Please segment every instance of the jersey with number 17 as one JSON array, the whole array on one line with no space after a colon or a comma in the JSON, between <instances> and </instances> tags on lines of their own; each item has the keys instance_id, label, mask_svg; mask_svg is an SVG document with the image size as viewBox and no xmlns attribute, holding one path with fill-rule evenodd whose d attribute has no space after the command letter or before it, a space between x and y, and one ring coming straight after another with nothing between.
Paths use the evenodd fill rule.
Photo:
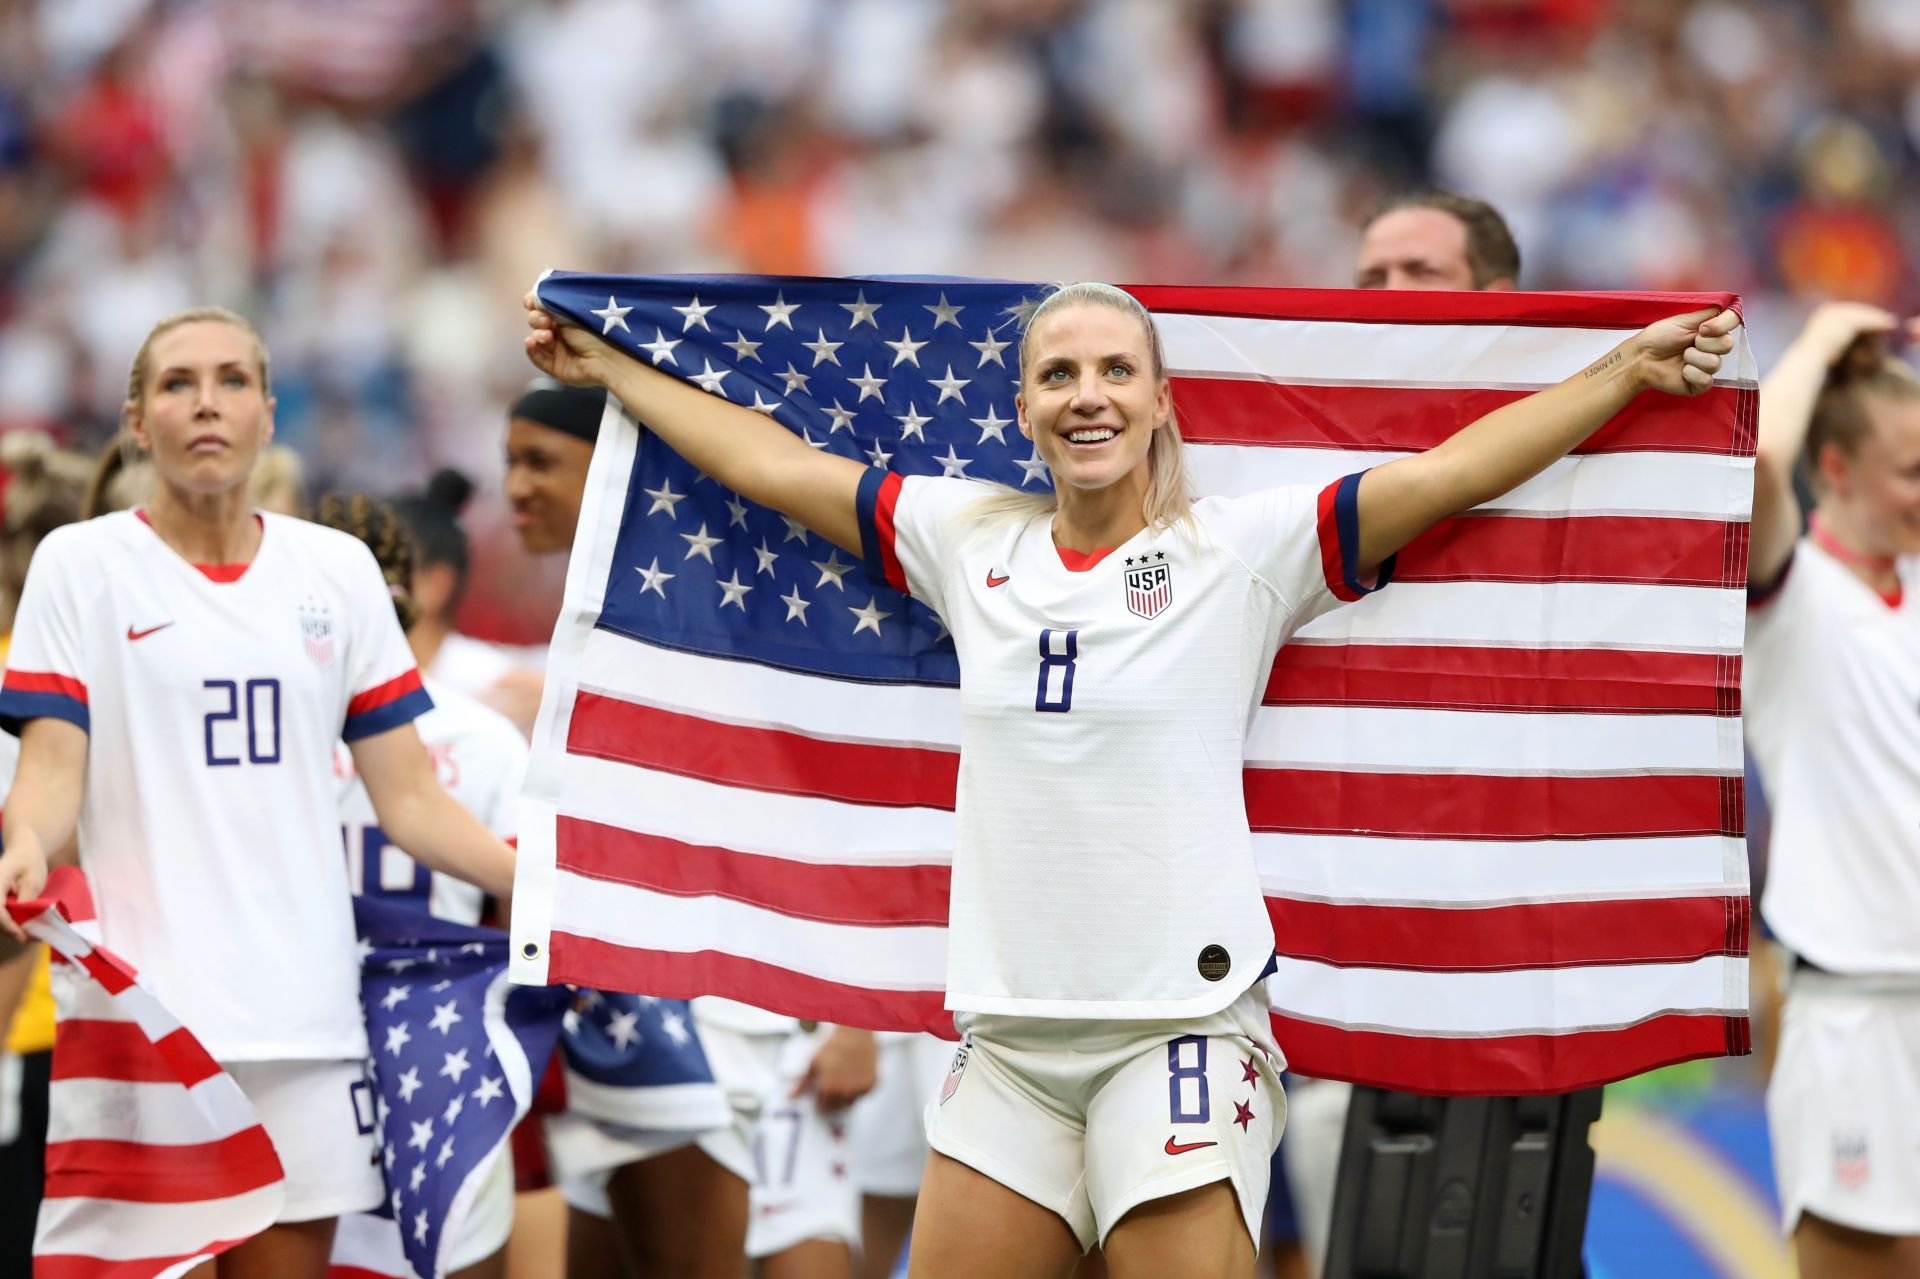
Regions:
<instances>
[{"instance_id":1,"label":"jersey with number 17","mask_svg":"<svg viewBox=\"0 0 1920 1279\"><path fill-rule=\"evenodd\" d=\"M1226 1007L1264 973L1275 946L1255 866L1241 780L1249 727L1279 646L1305 622L1386 583L1391 559L1372 584L1357 580L1357 474L1318 490L1294 487L1195 502L1189 527L1148 528L1103 556L1077 560L1054 546L1048 513L993 515L998 486L950 477L902 477L870 471L858 492L868 573L928 603L950 628L960 661L962 730L949 917L947 1007L964 1012L1063 1018L1169 1018L1202 1016Z\"/></svg>"},{"instance_id":2,"label":"jersey with number 17","mask_svg":"<svg viewBox=\"0 0 1920 1279\"><path fill-rule=\"evenodd\" d=\"M65 720L88 732L86 778L78 828L80 862L92 882L104 944L136 966L155 994L220 1060L347 1059L365 1054L355 933L339 840L332 748L406 724L430 706L372 553L352 536L292 518L263 514L260 549L247 566L197 566L180 557L137 513L122 512L56 530L37 548L20 604L0 704L0 721L11 727L46 716Z\"/></svg>"}]
</instances>

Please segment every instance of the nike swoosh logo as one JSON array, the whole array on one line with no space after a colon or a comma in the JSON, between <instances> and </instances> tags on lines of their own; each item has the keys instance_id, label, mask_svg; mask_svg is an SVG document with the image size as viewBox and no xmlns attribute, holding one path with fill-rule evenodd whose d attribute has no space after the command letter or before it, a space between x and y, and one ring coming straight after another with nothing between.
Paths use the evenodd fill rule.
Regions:
<instances>
[{"instance_id":1,"label":"nike swoosh logo","mask_svg":"<svg viewBox=\"0 0 1920 1279\"><path fill-rule=\"evenodd\" d=\"M129 641L137 641L151 635L174 624L170 621L142 630L137 630L130 625L127 631L126 636Z\"/></svg>"},{"instance_id":2,"label":"nike swoosh logo","mask_svg":"<svg viewBox=\"0 0 1920 1279\"><path fill-rule=\"evenodd\" d=\"M1164 1148L1166 1155L1179 1155L1198 1149L1217 1145L1217 1141L1207 1141L1181 1144L1177 1143L1173 1137L1169 1136Z\"/></svg>"},{"instance_id":3,"label":"nike swoosh logo","mask_svg":"<svg viewBox=\"0 0 1920 1279\"><path fill-rule=\"evenodd\" d=\"M1010 575L1003 575L996 577L990 569L985 580L989 588L995 588L1005 584L1010 579Z\"/></svg>"}]
</instances>

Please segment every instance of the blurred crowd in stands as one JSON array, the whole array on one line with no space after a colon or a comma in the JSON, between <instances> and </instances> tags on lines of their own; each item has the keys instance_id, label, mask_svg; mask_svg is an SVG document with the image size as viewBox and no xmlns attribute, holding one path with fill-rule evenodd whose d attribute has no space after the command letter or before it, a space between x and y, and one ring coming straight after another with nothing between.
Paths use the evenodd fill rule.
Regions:
<instances>
[{"instance_id":1,"label":"blurred crowd in stands","mask_svg":"<svg viewBox=\"0 0 1920 1279\"><path fill-rule=\"evenodd\" d=\"M498 484L502 408L525 381L517 300L543 267L630 272L940 273L1038 279L1346 286L1359 220L1384 194L1430 178L1493 201L1512 221L1523 252L1522 288L1740 290L1763 367L1814 301L1836 295L1913 312L1920 232L1920 2L1877 0L0 0L0 430L32 426L91 447L114 435L129 356L156 315L199 302L225 302L258 319L274 349L280 439L303 453L313 485L395 489L452 462L481 484L469 513L483 561L505 544ZM551 584L504 565L475 600L474 630L537 639L552 619Z\"/></svg>"}]
</instances>

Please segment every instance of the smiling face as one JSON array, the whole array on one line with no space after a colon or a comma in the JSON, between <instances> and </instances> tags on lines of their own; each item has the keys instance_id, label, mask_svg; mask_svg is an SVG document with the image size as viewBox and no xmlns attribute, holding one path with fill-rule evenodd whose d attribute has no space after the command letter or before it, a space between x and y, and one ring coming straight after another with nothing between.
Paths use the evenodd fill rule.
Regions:
<instances>
[{"instance_id":1,"label":"smiling face","mask_svg":"<svg viewBox=\"0 0 1920 1279\"><path fill-rule=\"evenodd\" d=\"M524 417L510 418L506 443L506 492L513 510L513 526L525 550L535 554L564 553L571 549L594 447L586 441Z\"/></svg>"},{"instance_id":2,"label":"smiling face","mask_svg":"<svg viewBox=\"0 0 1920 1279\"><path fill-rule=\"evenodd\" d=\"M1145 487L1148 452L1155 430L1168 420L1172 406L1166 378L1155 366L1149 335L1138 318L1113 306L1081 302L1039 315L1027 334L1022 355L1022 388L1016 400L1019 427L1052 470L1056 490L1106 488L1131 477Z\"/></svg>"},{"instance_id":3,"label":"smiling face","mask_svg":"<svg viewBox=\"0 0 1920 1279\"><path fill-rule=\"evenodd\" d=\"M220 320L195 320L166 329L153 338L145 354L146 369L136 398L128 406L127 429L140 449L148 454L161 481L183 492L199 495L221 494L247 483L263 446L272 438L274 401L266 392L264 367L256 340L244 330Z\"/></svg>"}]
</instances>

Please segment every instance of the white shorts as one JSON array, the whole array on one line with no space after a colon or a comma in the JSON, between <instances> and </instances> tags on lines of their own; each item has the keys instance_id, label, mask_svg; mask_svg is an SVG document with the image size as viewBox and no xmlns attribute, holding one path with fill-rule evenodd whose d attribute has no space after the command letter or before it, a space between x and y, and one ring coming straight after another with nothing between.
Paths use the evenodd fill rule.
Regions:
<instances>
[{"instance_id":1,"label":"white shorts","mask_svg":"<svg viewBox=\"0 0 1920 1279\"><path fill-rule=\"evenodd\" d=\"M929 1100L940 1090L954 1052L954 1043L926 1034L879 1034L878 1080L875 1088L852 1107L849 1128L855 1182L862 1194L910 1199L917 1196L928 1152L925 1134L925 1113Z\"/></svg>"},{"instance_id":2,"label":"white shorts","mask_svg":"<svg viewBox=\"0 0 1920 1279\"><path fill-rule=\"evenodd\" d=\"M336 1217L377 1208L385 1193L375 1138L373 1093L362 1061L229 1061L220 1064L246 1095L274 1147L285 1173L285 1201L276 1222L288 1223Z\"/></svg>"},{"instance_id":3,"label":"white shorts","mask_svg":"<svg viewBox=\"0 0 1920 1279\"><path fill-rule=\"evenodd\" d=\"M693 1144L750 1185L750 1212L746 1254L752 1258L772 1256L809 1239L828 1238L858 1244L859 1204L849 1167L845 1124L819 1116L810 1098L790 1099L787 1094L804 1074L823 1031L800 1034L752 1034L702 1022L699 1030L708 1061L735 1111L734 1125L704 1134L622 1132L566 1115L550 1117L547 1128L551 1156L558 1130L573 1165L556 1179L569 1206L599 1217L612 1216L607 1187L614 1169Z\"/></svg>"},{"instance_id":4,"label":"white shorts","mask_svg":"<svg viewBox=\"0 0 1920 1279\"><path fill-rule=\"evenodd\" d=\"M470 1210L444 1239L442 1252L443 1272L449 1275L488 1259L504 1247L513 1225L514 1197L513 1166L510 1149L504 1148L480 1187ZM332 1266L395 1279L412 1279L413 1273L406 1260L398 1225L394 1220L358 1212L340 1218L331 1257Z\"/></svg>"},{"instance_id":5,"label":"white shorts","mask_svg":"<svg viewBox=\"0 0 1920 1279\"><path fill-rule=\"evenodd\" d=\"M1286 1103L1277 1077L1285 1062L1272 1038L1264 983L1257 983L1228 1008L1210 1016L1174 1021L1094 1021L963 1014L956 1020L964 1036L945 1083L926 1111L930 1146L1062 1216L1086 1250L1093 1248L1134 1206L1223 1180L1230 1181L1257 1249L1273 1154L1284 1123Z\"/></svg>"},{"instance_id":6,"label":"white shorts","mask_svg":"<svg viewBox=\"0 0 1920 1279\"><path fill-rule=\"evenodd\" d=\"M1861 980L1801 971L1793 976L1783 1011L1780 1047L1767 1094L1767 1110L1785 1227L1790 1235L1803 1211L1854 1229L1891 1236L1920 1236L1920 992L1893 993L1862 988Z\"/></svg>"}]
</instances>

